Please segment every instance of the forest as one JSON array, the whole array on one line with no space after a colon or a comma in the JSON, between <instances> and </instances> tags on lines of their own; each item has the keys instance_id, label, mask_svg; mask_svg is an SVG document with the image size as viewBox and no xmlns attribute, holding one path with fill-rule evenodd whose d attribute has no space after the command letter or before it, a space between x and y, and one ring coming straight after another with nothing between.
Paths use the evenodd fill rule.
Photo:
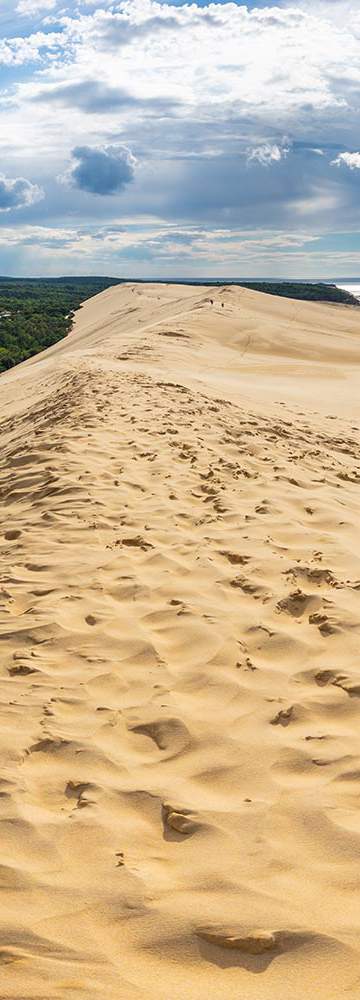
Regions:
<instances>
[{"instance_id":1,"label":"forest","mask_svg":"<svg viewBox=\"0 0 360 1000\"><path fill-rule=\"evenodd\" d=\"M74 313L84 301L104 290L111 285L118 283L118 279L111 278L93 277L51 279L12 279L0 277L0 373L45 349L65 336L71 330Z\"/></svg>"},{"instance_id":2,"label":"forest","mask_svg":"<svg viewBox=\"0 0 360 1000\"><path fill-rule=\"evenodd\" d=\"M314 301L345 304L359 307L360 303L357 298L347 291L338 287L334 284L321 283L291 282L260 281L258 282L238 282L244 287L269 294L308 301Z\"/></svg>"}]
</instances>

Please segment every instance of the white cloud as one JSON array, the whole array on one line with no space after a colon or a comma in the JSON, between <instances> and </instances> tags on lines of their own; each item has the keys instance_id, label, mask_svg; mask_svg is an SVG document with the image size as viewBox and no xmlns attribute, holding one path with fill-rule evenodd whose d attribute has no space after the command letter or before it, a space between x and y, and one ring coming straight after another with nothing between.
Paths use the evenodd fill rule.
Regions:
<instances>
[{"instance_id":1,"label":"white cloud","mask_svg":"<svg viewBox=\"0 0 360 1000\"><path fill-rule=\"evenodd\" d=\"M17 12L26 16L30 16L41 12L50 11L55 8L57 0L19 0L17 7Z\"/></svg>"},{"instance_id":2,"label":"white cloud","mask_svg":"<svg viewBox=\"0 0 360 1000\"><path fill-rule=\"evenodd\" d=\"M352 170L356 169L360 169L360 152L343 152L338 155L331 163L335 166L340 166L344 165Z\"/></svg>"},{"instance_id":3,"label":"white cloud","mask_svg":"<svg viewBox=\"0 0 360 1000\"><path fill-rule=\"evenodd\" d=\"M12 38L0 39L0 70L2 65L15 67L22 65L30 64L42 61L49 64L53 61L53 55L56 50L61 54L64 48L65 41L65 37L62 33L56 32L50 33L38 32L27 36L19 36Z\"/></svg>"},{"instance_id":4,"label":"white cloud","mask_svg":"<svg viewBox=\"0 0 360 1000\"><path fill-rule=\"evenodd\" d=\"M109 10L104 2L90 13L59 18L63 31L57 34L57 43L63 46L63 60L50 72L55 81L69 84L93 75L98 78L100 58L102 82L134 91L135 95L168 96L187 106L203 108L209 118L216 116L222 106L236 113L258 109L262 116L278 114L286 117L310 102L315 110L344 106L340 83L334 88L332 80L344 76L344 67L358 66L358 42L349 21L345 27L317 12L315 2L312 13L300 9L272 6L262 9L250 9L230 3L213 3L206 7L198 7L196 3L180 6L148 0L123 0ZM21 0L18 7L23 13L48 8L55 0ZM28 38L30 59L36 49L40 58L44 41L38 33ZM6 39L6 45L12 47L16 40ZM69 61L69 46L75 58Z\"/></svg>"},{"instance_id":5,"label":"white cloud","mask_svg":"<svg viewBox=\"0 0 360 1000\"><path fill-rule=\"evenodd\" d=\"M264 166L268 166L274 163L278 163L288 155L289 151L289 146L280 146L277 144L264 143L247 151L247 157L248 163L253 162L257 162Z\"/></svg>"},{"instance_id":6,"label":"white cloud","mask_svg":"<svg viewBox=\"0 0 360 1000\"><path fill-rule=\"evenodd\" d=\"M22 207L31 205L39 201L44 197L44 193L41 188L37 185L24 178L8 178L4 174L0 174L0 212L7 212L13 209L18 209Z\"/></svg>"}]
</instances>

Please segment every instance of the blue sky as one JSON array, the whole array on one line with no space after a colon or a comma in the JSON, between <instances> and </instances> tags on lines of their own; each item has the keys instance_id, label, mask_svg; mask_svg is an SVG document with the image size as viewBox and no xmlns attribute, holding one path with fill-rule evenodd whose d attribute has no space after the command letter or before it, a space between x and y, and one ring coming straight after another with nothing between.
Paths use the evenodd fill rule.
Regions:
<instances>
[{"instance_id":1,"label":"blue sky","mask_svg":"<svg viewBox=\"0 0 360 1000\"><path fill-rule=\"evenodd\" d=\"M306 0L296 3L177 2L145 0L2 0L0 15L0 273L26 275L98 273L130 277L223 276L347 277L360 275L360 125L359 5L351 0Z\"/></svg>"}]
</instances>

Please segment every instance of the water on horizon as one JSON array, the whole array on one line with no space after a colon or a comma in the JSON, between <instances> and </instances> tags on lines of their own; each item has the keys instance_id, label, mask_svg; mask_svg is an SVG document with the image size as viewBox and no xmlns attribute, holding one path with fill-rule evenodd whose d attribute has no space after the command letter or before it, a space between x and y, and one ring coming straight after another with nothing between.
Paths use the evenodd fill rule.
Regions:
<instances>
[{"instance_id":1,"label":"water on horizon","mask_svg":"<svg viewBox=\"0 0 360 1000\"><path fill-rule=\"evenodd\" d=\"M346 282L342 283L340 282L336 282L337 287L344 290L349 292L356 297L360 301L360 280L355 280L352 282Z\"/></svg>"}]
</instances>

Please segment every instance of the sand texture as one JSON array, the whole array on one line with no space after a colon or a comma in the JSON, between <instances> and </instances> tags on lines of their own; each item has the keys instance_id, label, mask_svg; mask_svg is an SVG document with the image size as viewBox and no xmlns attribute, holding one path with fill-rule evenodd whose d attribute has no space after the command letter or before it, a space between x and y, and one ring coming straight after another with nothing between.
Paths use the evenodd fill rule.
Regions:
<instances>
[{"instance_id":1,"label":"sand texture","mask_svg":"<svg viewBox=\"0 0 360 1000\"><path fill-rule=\"evenodd\" d=\"M348 307L293 302L237 288L213 289L148 285L112 288L83 305L70 337L1 377L0 578L0 994L1 1000L335 1000L360 998L360 473L358 420L360 408L360 313Z\"/></svg>"}]
</instances>

